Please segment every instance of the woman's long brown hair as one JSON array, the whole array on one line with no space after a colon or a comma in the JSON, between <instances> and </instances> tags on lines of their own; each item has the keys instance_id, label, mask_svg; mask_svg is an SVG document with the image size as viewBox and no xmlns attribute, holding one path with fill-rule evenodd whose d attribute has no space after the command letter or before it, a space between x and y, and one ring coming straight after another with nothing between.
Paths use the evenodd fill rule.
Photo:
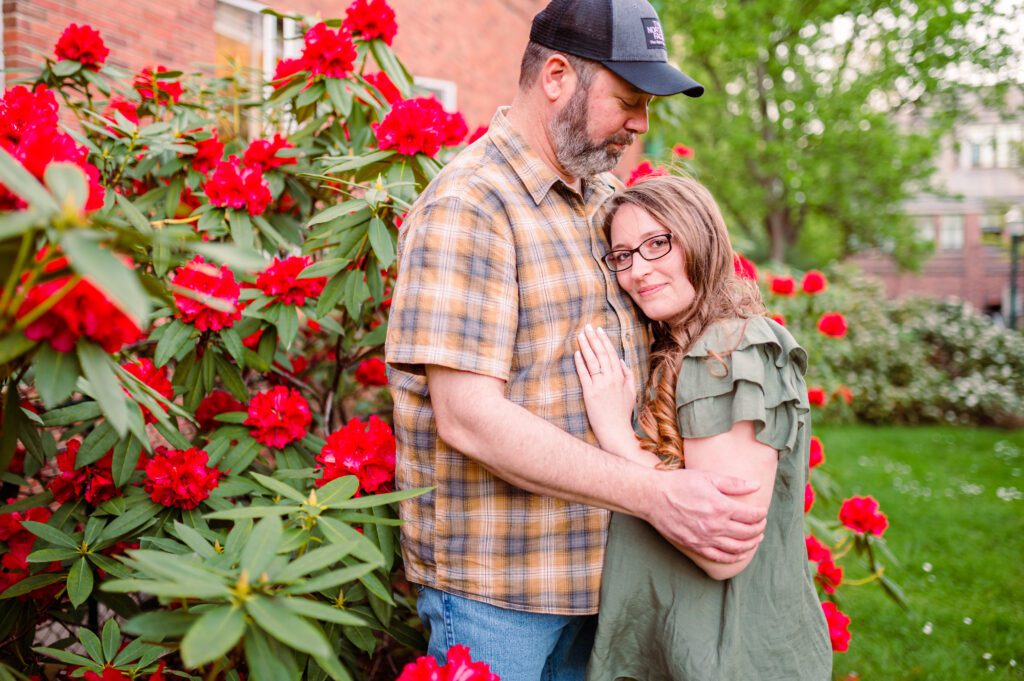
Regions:
<instances>
[{"instance_id":1,"label":"woman's long brown hair","mask_svg":"<svg viewBox=\"0 0 1024 681\"><path fill-rule=\"evenodd\" d=\"M745 319L764 314L765 308L755 281L738 277L735 272L734 254L724 220L718 207L708 190L693 178L673 176L658 176L645 179L613 196L604 227L610 241L611 224L617 210L624 205L632 205L645 211L673 235L673 248L683 248L686 273L695 290L694 303L677 318L666 322L652 322L654 339L651 351L651 379L654 390L647 390L639 418L641 426L649 439L641 439L642 447L661 456L664 467L675 468L683 466L683 441L678 427L676 409L676 386L683 357L700 337L716 322L732 319Z\"/></svg>"}]
</instances>

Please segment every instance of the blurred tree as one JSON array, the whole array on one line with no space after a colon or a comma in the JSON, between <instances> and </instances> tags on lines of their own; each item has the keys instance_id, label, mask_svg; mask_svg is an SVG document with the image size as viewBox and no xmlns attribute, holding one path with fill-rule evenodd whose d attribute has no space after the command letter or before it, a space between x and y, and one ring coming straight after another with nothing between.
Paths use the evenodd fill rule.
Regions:
<instances>
[{"instance_id":1,"label":"blurred tree","mask_svg":"<svg viewBox=\"0 0 1024 681\"><path fill-rule=\"evenodd\" d=\"M673 2L656 0L673 55L688 73L706 86L706 95L697 102L668 97L655 108L655 121L669 142L681 142L695 149L694 167L717 196L735 233L758 244L763 253L780 262L794 259L793 246L807 244L809 235L829 240L813 249L822 256L843 255L876 245L887 249L905 266L913 266L926 251L900 207L903 200L927 187L941 139L979 96L998 103L1013 76L1014 46L1019 40L1022 0L928 0L891 2L844 0L770 0Z\"/></svg>"}]
</instances>

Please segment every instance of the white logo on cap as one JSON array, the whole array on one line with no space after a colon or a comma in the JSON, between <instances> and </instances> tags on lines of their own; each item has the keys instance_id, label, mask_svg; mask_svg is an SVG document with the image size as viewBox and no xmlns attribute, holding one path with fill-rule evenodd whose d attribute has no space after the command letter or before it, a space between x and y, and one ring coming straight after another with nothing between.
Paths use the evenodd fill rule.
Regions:
<instances>
[{"instance_id":1,"label":"white logo on cap","mask_svg":"<svg viewBox=\"0 0 1024 681\"><path fill-rule=\"evenodd\" d=\"M662 28L657 18L645 18L641 20L644 28L645 37L648 49L664 49L665 43Z\"/></svg>"}]
</instances>

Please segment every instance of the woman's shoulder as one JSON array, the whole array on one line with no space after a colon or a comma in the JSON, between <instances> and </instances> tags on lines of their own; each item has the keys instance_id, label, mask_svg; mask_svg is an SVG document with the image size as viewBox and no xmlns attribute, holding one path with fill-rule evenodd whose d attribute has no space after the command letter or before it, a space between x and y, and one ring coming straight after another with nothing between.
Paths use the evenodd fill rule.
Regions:
<instances>
[{"instance_id":1,"label":"woman's shoulder","mask_svg":"<svg viewBox=\"0 0 1024 681\"><path fill-rule=\"evenodd\" d=\"M807 369L807 354L786 328L774 320L761 316L746 318L737 318L718 321L710 326L704 334L691 346L685 357L690 358L723 358L736 353L748 353L752 350L762 350L775 361L779 367L789 362L795 363L803 373Z\"/></svg>"}]
</instances>

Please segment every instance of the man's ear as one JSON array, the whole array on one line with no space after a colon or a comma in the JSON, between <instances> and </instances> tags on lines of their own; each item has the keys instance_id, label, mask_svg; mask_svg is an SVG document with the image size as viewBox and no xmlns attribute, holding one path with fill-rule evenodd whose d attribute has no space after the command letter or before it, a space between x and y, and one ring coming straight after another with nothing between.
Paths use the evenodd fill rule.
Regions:
<instances>
[{"instance_id":1,"label":"man's ear","mask_svg":"<svg viewBox=\"0 0 1024 681\"><path fill-rule=\"evenodd\" d=\"M547 99L553 103L561 99L570 97L575 90L577 82L577 75L575 70L564 55L556 53L547 58L540 72L540 81L541 89Z\"/></svg>"}]
</instances>

